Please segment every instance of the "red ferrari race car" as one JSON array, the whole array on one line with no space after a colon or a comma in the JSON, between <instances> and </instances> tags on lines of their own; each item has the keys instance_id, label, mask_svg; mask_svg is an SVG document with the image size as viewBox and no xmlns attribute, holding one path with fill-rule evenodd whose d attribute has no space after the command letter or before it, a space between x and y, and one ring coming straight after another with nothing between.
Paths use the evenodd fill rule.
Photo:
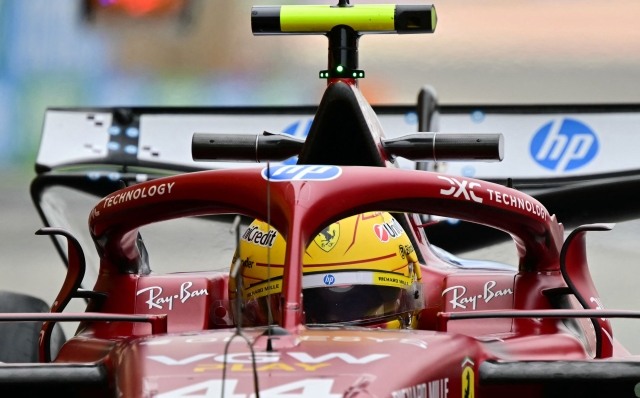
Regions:
<instances>
[{"instance_id":1,"label":"red ferrari race car","mask_svg":"<svg viewBox=\"0 0 640 398\"><path fill-rule=\"evenodd\" d=\"M434 6L354 5L342 0L337 6L254 7L251 14L253 34L323 34L329 38L329 67L319 75L329 81L305 140L283 134L265 133L261 135L200 133L203 110L118 109L49 110L31 194L47 226L38 233L51 236L69 266L66 280L49 313L0 314L0 322L44 321L38 344L40 363L0 365L0 390L5 396L178 397L420 397L427 398L499 396L640 396L640 357L631 356L615 339L609 320L616 317L640 318L640 312L604 310L586 261L585 233L611 229L610 223L579 226L564 240L564 228L539 200L512 187L468 177L397 168L398 158L421 162L503 159L504 145L502 134L451 134L424 132L386 139L375 112L358 90L358 38L364 33L432 33L437 20ZM215 233L236 233L229 251L218 251L206 262L231 264L229 270L168 273L153 273L155 261L144 237L151 223L169 224L184 234L190 231L175 222L183 218L222 226ZM430 243L425 232L437 221L434 216L467 221L503 231L512 237L518 249L519 267L461 260ZM251 168L235 167L166 176L141 169L192 171L179 160L190 142L154 141L140 132L151 122L172 132L168 113L190 119L191 155L195 161L251 161L265 163ZM55 199L61 186L105 197L89 210L88 235L97 252L89 253L83 236L64 230L63 211ZM72 126L79 118L105 130L106 144L82 143L82 156L73 156L51 143L51 126ZM56 322L80 321L77 333L58 350L52 350L51 338ZM87 299L86 313L62 313L72 297ZM76 165L119 165L118 172L76 171ZM174 265L182 271L195 267L182 252ZM201 234L201 239L217 242L215 234ZM92 258L100 263L93 274Z\"/></svg>"}]
</instances>

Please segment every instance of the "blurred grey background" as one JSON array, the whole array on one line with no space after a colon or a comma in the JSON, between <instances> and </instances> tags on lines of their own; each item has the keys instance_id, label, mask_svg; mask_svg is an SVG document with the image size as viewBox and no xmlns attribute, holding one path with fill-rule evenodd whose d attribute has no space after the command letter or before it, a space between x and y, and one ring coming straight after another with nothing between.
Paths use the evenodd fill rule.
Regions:
<instances>
[{"instance_id":1,"label":"blurred grey background","mask_svg":"<svg viewBox=\"0 0 640 398\"><path fill-rule=\"evenodd\" d=\"M250 6L272 4L332 4L336 1L189 0L0 0L0 289L33 294L51 303L64 279L64 268L49 239L32 235L41 225L28 194L45 107L61 106L178 105L305 105L318 104L326 82L317 78L317 72L326 67L326 39L322 37L252 37L250 26ZM360 40L360 66L368 73L360 88L372 104L414 104L419 87L428 83L436 87L442 104L640 103L640 2L629 0L489 0L483 1L435 0L439 18L435 35L368 35ZM633 221L620 224L610 233L592 233L588 239L592 273L607 309L640 309L639 223ZM640 322L614 320L614 334L633 352L640 355L640 343L637 338ZM515 262L515 249L510 243L468 254L468 257ZM68 310L83 311L82 302L74 302ZM74 329L66 326L67 336ZM401 3L423 3L405 0Z\"/></svg>"}]
</instances>

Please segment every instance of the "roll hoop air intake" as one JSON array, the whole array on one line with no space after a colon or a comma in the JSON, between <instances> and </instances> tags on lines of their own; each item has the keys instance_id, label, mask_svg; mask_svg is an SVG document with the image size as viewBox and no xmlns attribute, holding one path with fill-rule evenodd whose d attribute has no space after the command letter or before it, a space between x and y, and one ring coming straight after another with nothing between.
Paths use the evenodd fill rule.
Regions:
<instances>
[{"instance_id":1,"label":"roll hoop air intake","mask_svg":"<svg viewBox=\"0 0 640 398\"><path fill-rule=\"evenodd\" d=\"M504 139L502 134L457 134L435 133L416 133L394 138L382 140L383 146L389 158L402 157L415 161L502 161L504 156ZM305 141L283 134L272 134L264 131L263 135L195 133L192 140L192 156L195 161L279 162L298 155Z\"/></svg>"}]
</instances>

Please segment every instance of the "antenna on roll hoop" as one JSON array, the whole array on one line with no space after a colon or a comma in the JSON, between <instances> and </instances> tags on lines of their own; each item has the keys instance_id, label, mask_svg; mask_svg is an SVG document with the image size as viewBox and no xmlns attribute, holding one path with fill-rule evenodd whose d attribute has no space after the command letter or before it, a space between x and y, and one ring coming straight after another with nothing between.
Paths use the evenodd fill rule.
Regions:
<instances>
[{"instance_id":1,"label":"antenna on roll hoop","mask_svg":"<svg viewBox=\"0 0 640 398\"><path fill-rule=\"evenodd\" d=\"M230 272L230 276L236 281L235 291L236 295L235 303L236 307L235 315L236 321L236 328L234 334L230 337L225 346L223 358L223 370L222 379L221 398L225 398L225 388L227 361L228 350L231 342L234 338L239 336L246 341L250 349L251 353L252 368L254 379L254 385L255 397L259 398L259 386L255 358L255 354L252 343L248 337L242 330L242 278L242 274L240 271L242 262L240 240L241 217L238 214L235 218L230 230L231 234L235 232L236 248L236 258L232 265Z\"/></svg>"},{"instance_id":2,"label":"antenna on roll hoop","mask_svg":"<svg viewBox=\"0 0 640 398\"><path fill-rule=\"evenodd\" d=\"M271 295L271 246L267 244L267 288L268 286L267 295L267 309L268 313L267 322L267 344L266 351L269 352L273 351L272 343L271 339L273 318L272 314ZM267 222L268 228L271 228L270 205L270 181L271 177L270 168L270 164L268 161L267 166Z\"/></svg>"},{"instance_id":3,"label":"antenna on roll hoop","mask_svg":"<svg viewBox=\"0 0 640 398\"><path fill-rule=\"evenodd\" d=\"M223 360L223 368L221 398L225 398L225 387L228 350L231 342L234 338L239 336L245 340L249 346L251 352L252 368L254 379L254 385L255 397L259 398L259 385L255 359L255 353L252 342L242 330L242 274L240 270L242 266L241 245L241 237L240 233L241 225L241 217L237 214L231 227L230 232L235 233L236 249L236 256L230 271L230 276L236 281L235 290L236 298L235 307L236 328L234 334L230 337L225 346ZM273 352L271 338L271 328L273 321L271 303L271 289L268 289L267 298L268 318L267 333L268 337L267 344L267 352ZM270 163L267 163L267 228L271 228L270 205ZM267 286L270 287L271 275L271 251L269 246L267 246Z\"/></svg>"}]
</instances>

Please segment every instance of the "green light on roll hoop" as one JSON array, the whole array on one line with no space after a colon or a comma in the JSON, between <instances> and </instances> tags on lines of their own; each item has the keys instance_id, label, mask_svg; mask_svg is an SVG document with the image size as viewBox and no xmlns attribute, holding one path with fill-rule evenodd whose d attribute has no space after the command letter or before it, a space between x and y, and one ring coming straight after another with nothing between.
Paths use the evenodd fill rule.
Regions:
<instances>
[{"instance_id":1,"label":"green light on roll hoop","mask_svg":"<svg viewBox=\"0 0 640 398\"><path fill-rule=\"evenodd\" d=\"M357 69L356 70L350 69L343 65L339 65L331 70L323 70L319 72L319 77L328 79L333 78L352 78L356 79L365 77L365 71Z\"/></svg>"}]
</instances>

